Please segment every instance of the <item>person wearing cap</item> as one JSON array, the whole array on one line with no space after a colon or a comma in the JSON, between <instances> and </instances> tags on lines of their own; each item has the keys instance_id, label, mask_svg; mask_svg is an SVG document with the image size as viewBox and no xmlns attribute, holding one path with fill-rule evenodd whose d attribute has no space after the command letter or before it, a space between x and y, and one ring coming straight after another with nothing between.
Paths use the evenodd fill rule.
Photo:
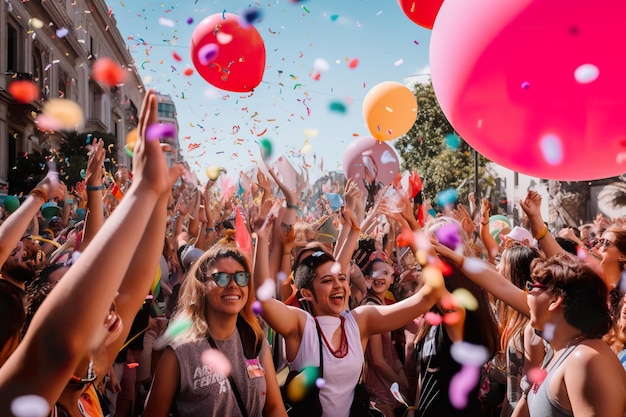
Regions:
<instances>
[{"instance_id":1,"label":"person wearing cap","mask_svg":"<svg viewBox=\"0 0 626 417\"><path fill-rule=\"evenodd\" d=\"M505 247L509 246L513 244L519 244L536 248L535 240L531 232L519 226L515 226L508 234L504 235L504 243Z\"/></svg>"}]
</instances>

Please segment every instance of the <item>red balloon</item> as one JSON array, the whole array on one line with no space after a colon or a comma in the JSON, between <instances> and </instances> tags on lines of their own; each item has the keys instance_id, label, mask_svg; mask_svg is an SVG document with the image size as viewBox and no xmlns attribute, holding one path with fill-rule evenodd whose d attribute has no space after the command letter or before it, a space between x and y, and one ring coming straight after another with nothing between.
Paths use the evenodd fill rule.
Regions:
<instances>
[{"instance_id":1,"label":"red balloon","mask_svg":"<svg viewBox=\"0 0 626 417\"><path fill-rule=\"evenodd\" d=\"M399 171L399 158L394 149L385 142L381 142L371 137L362 137L354 140L349 144L344 153L343 158L343 166L346 178L353 178L359 185L369 176L376 176L376 181L386 185L391 184Z\"/></svg>"},{"instance_id":2,"label":"red balloon","mask_svg":"<svg viewBox=\"0 0 626 417\"><path fill-rule=\"evenodd\" d=\"M239 15L228 13L210 15L200 22L193 32L191 42L191 57L194 65L199 74L212 85L221 89L234 92L248 92L254 89L261 81L264 73L266 57L263 39L254 26L241 27Z\"/></svg>"},{"instance_id":3,"label":"red balloon","mask_svg":"<svg viewBox=\"0 0 626 417\"><path fill-rule=\"evenodd\" d=\"M446 0L439 13L432 32L430 47L430 60L433 87L442 110L456 131L475 149L489 159L512 170L539 178L559 180L590 180L610 177L626 173L626 78L623 73L626 61L623 51L626 44L626 28L623 24L623 17L626 13L626 2L619 0L603 0L592 6L585 0Z\"/></svg>"},{"instance_id":4,"label":"red balloon","mask_svg":"<svg viewBox=\"0 0 626 417\"><path fill-rule=\"evenodd\" d=\"M436 18L443 1L444 0L398 0L398 3L407 17L418 25L428 29L432 29Z\"/></svg>"},{"instance_id":5,"label":"red balloon","mask_svg":"<svg viewBox=\"0 0 626 417\"><path fill-rule=\"evenodd\" d=\"M39 97L39 88L37 84L31 81L25 80L17 80L10 82L8 88L8 92L12 95L14 99L21 103L29 103L38 99Z\"/></svg>"}]
</instances>

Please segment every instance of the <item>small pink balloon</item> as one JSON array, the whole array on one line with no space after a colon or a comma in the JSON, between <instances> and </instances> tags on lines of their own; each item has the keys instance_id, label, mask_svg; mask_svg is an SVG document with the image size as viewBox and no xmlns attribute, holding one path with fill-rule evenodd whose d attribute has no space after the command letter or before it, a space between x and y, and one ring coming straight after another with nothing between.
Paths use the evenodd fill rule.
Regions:
<instances>
[{"instance_id":1,"label":"small pink balloon","mask_svg":"<svg viewBox=\"0 0 626 417\"><path fill-rule=\"evenodd\" d=\"M435 326L439 325L443 321L443 317L440 315L436 313L432 312L427 312L424 316L424 320L429 324L433 326Z\"/></svg>"},{"instance_id":2,"label":"small pink balloon","mask_svg":"<svg viewBox=\"0 0 626 417\"><path fill-rule=\"evenodd\" d=\"M391 184L394 179L400 170L399 163L399 158L393 148L385 142L381 142L371 137L361 137L350 142L343 155L343 164L346 178L354 178L360 186L368 173L370 175L375 174L377 181L385 185Z\"/></svg>"}]
</instances>

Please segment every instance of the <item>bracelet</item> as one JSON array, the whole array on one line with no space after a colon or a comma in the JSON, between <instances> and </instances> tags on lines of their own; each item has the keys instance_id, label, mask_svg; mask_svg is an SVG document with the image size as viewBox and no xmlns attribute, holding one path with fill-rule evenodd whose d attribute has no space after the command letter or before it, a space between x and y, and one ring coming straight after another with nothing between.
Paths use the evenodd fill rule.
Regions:
<instances>
[{"instance_id":1,"label":"bracelet","mask_svg":"<svg viewBox=\"0 0 626 417\"><path fill-rule=\"evenodd\" d=\"M361 228L352 224L351 225L351 230L360 231L361 229Z\"/></svg>"},{"instance_id":2,"label":"bracelet","mask_svg":"<svg viewBox=\"0 0 626 417\"><path fill-rule=\"evenodd\" d=\"M481 220L480 224L483 225L487 225L490 223L488 222L482 222Z\"/></svg>"},{"instance_id":3,"label":"bracelet","mask_svg":"<svg viewBox=\"0 0 626 417\"><path fill-rule=\"evenodd\" d=\"M31 196L37 196L43 199L44 203L48 201L48 197L46 192L41 188L34 188L30 193Z\"/></svg>"},{"instance_id":4,"label":"bracelet","mask_svg":"<svg viewBox=\"0 0 626 417\"><path fill-rule=\"evenodd\" d=\"M466 257L462 256L459 262L456 262L456 265L459 270L462 270L464 265L465 258Z\"/></svg>"},{"instance_id":5,"label":"bracelet","mask_svg":"<svg viewBox=\"0 0 626 417\"><path fill-rule=\"evenodd\" d=\"M101 191L105 189L105 186L102 184L98 186L94 186L86 185L86 190L89 191Z\"/></svg>"},{"instance_id":6,"label":"bracelet","mask_svg":"<svg viewBox=\"0 0 626 417\"><path fill-rule=\"evenodd\" d=\"M538 233L533 237L537 240L539 240L538 241L543 239L548 233L548 227L544 225L544 228Z\"/></svg>"},{"instance_id":7,"label":"bracelet","mask_svg":"<svg viewBox=\"0 0 626 417\"><path fill-rule=\"evenodd\" d=\"M299 210L299 206L298 205L294 205L287 202L286 201L286 206L288 209L292 209Z\"/></svg>"},{"instance_id":8,"label":"bracelet","mask_svg":"<svg viewBox=\"0 0 626 417\"><path fill-rule=\"evenodd\" d=\"M206 229L204 229L208 232L213 231L215 231L215 228L213 227L206 227Z\"/></svg>"}]
</instances>

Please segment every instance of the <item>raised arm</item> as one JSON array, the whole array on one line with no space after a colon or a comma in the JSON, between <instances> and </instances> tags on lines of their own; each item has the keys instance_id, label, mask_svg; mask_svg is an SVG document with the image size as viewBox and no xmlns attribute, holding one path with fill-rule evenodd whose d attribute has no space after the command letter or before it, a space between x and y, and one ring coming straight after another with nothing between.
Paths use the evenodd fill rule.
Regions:
<instances>
[{"instance_id":1,"label":"raised arm","mask_svg":"<svg viewBox=\"0 0 626 417\"><path fill-rule=\"evenodd\" d=\"M31 222L43 204L49 200L55 198L63 199L67 190L64 184L59 181L57 172L49 172L43 180L39 182L28 198L21 204L19 208L6 219L0 227L0 265L4 264L9 255L23 236Z\"/></svg>"},{"instance_id":2,"label":"raised arm","mask_svg":"<svg viewBox=\"0 0 626 417\"><path fill-rule=\"evenodd\" d=\"M439 254L449 259L455 263L469 279L490 293L494 296L518 311L528 317L530 313L527 303L527 296L525 292L517 287L510 281L496 271L494 267L487 263L476 258L466 257L454 251L443 245L434 239L430 240L434 250Z\"/></svg>"},{"instance_id":3,"label":"raised arm","mask_svg":"<svg viewBox=\"0 0 626 417\"><path fill-rule=\"evenodd\" d=\"M83 238L79 249L83 251L89 244L97 232L102 226L104 222L104 214L102 206L102 192L103 188L102 179L102 167L104 163L105 152L103 139L95 139L91 151L88 161L85 181L86 185L87 201L87 213Z\"/></svg>"},{"instance_id":4,"label":"raised arm","mask_svg":"<svg viewBox=\"0 0 626 417\"><path fill-rule=\"evenodd\" d=\"M10 405L13 398L28 394L34 394L43 397L51 407L57 400L79 362L89 350L101 344L107 332L106 320L113 299L131 262L137 247L159 198L169 187L168 171L158 140L146 140L143 131L137 142L133 160L135 174L133 186L91 243L43 302L21 344L0 370L0 415L11 415ZM156 98L150 90L144 100L141 117L145 118L144 113L156 108Z\"/></svg>"},{"instance_id":5,"label":"raised arm","mask_svg":"<svg viewBox=\"0 0 626 417\"><path fill-rule=\"evenodd\" d=\"M548 258L558 253L564 253L564 251L549 232L547 227L542 218L540 210L541 208L542 198L540 194L534 191L529 191L525 199L520 201L520 205L522 209L526 214L529 220L531 230L533 235L539 242L539 244Z\"/></svg>"}]
</instances>

